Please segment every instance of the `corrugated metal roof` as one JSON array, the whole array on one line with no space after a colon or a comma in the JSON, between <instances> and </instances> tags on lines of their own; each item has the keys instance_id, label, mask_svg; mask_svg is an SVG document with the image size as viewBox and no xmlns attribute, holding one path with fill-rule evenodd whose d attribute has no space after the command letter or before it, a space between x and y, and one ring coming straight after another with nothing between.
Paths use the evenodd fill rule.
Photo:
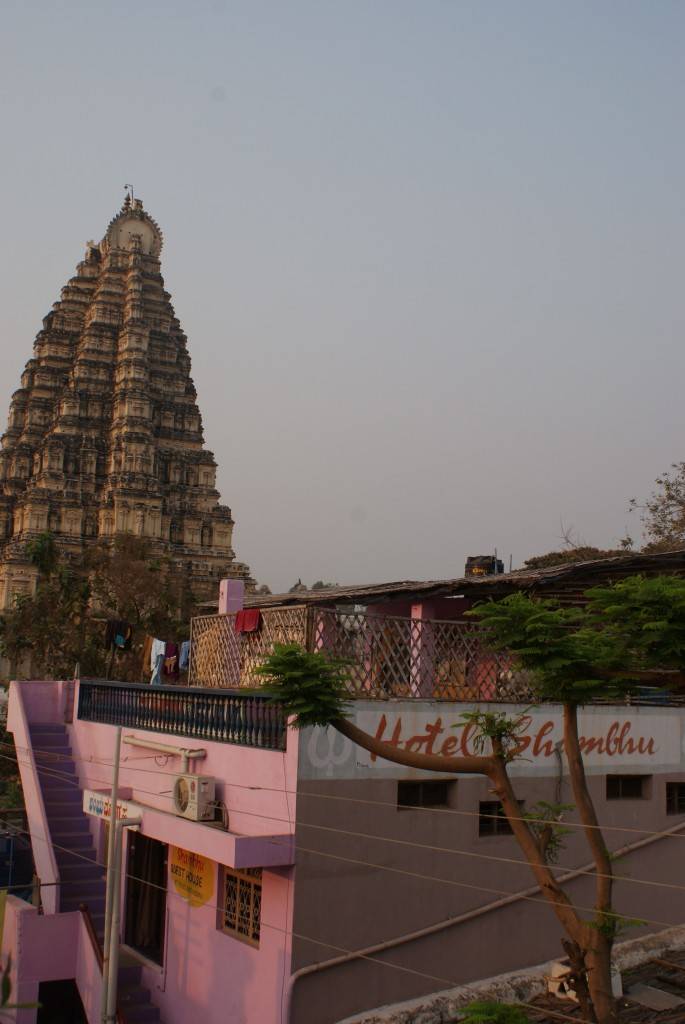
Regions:
<instances>
[{"instance_id":1,"label":"corrugated metal roof","mask_svg":"<svg viewBox=\"0 0 685 1024\"><path fill-rule=\"evenodd\" d=\"M298 591L293 593L266 595L251 594L246 596L245 606L265 608L288 605L305 605L328 606L344 604L359 604L366 605L396 598L413 598L448 597L462 595L472 598L504 595L521 589L550 594L576 592L580 595L584 589L597 583L639 573L656 574L685 574L685 547L670 552L648 553L632 553L600 559L563 564L542 569L521 569L499 575L422 581L411 580L371 584L340 586L313 591ZM217 607L218 602L209 602L202 607L208 610Z\"/></svg>"}]
</instances>

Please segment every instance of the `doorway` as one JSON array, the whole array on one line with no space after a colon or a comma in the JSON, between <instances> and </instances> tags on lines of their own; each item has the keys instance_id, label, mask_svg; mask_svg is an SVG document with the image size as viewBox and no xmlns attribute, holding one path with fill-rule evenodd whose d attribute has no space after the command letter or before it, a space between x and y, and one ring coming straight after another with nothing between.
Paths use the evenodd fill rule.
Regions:
<instances>
[{"instance_id":1,"label":"doorway","mask_svg":"<svg viewBox=\"0 0 685 1024\"><path fill-rule=\"evenodd\" d=\"M166 905L167 871L167 845L137 832L130 835L128 846L125 931L124 940L126 944L148 959L161 965L163 961Z\"/></svg>"},{"instance_id":2,"label":"doorway","mask_svg":"<svg viewBox=\"0 0 685 1024\"><path fill-rule=\"evenodd\" d=\"M76 984L74 980L60 980L62 981L40 982L38 990L38 996L39 1006L36 1019L38 1024L89 1024Z\"/></svg>"}]
</instances>

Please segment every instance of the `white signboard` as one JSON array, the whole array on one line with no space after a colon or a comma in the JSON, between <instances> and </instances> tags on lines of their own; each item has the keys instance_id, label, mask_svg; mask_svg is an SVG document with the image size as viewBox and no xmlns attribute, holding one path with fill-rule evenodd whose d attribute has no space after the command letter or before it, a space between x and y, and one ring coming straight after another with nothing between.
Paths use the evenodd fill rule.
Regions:
<instances>
[{"instance_id":1,"label":"white signboard","mask_svg":"<svg viewBox=\"0 0 685 1024\"><path fill-rule=\"evenodd\" d=\"M591 773L619 771L653 772L657 768L679 769L685 762L682 748L685 710L678 708L628 708L595 706L579 712L579 731L586 769ZM393 705L367 702L354 704L352 719L359 728L396 748L447 757L477 753L474 744L477 728L460 718L462 713L473 710L477 706L433 703L429 705L403 701ZM391 778L421 776L421 772L395 764L367 752L333 729L316 728L303 731L300 742L300 773L303 778ZM563 748L562 709L557 705L534 708L507 706L510 715L522 714L519 757L509 768L513 775L556 775Z\"/></svg>"},{"instance_id":2,"label":"white signboard","mask_svg":"<svg viewBox=\"0 0 685 1024\"><path fill-rule=\"evenodd\" d=\"M86 814L109 821L112 815L112 802L109 794L87 789L83 793L83 809ZM116 816L117 820L140 817L142 808L138 805L126 800L117 800L116 809Z\"/></svg>"}]
</instances>

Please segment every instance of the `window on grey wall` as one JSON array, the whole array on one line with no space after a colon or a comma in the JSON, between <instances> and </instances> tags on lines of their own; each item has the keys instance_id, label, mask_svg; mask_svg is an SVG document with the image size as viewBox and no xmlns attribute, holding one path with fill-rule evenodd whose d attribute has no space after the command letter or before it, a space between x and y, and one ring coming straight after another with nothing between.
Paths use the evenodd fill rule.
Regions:
<instances>
[{"instance_id":1,"label":"window on grey wall","mask_svg":"<svg viewBox=\"0 0 685 1024\"><path fill-rule=\"evenodd\" d=\"M478 832L479 836L508 835L512 835L512 829L506 816L504 809L499 801L481 801L479 804L479 828ZM524 801L519 799L519 807L523 809Z\"/></svg>"},{"instance_id":2,"label":"window on grey wall","mask_svg":"<svg viewBox=\"0 0 685 1024\"><path fill-rule=\"evenodd\" d=\"M669 782L666 786L666 812L671 815L680 814L685 814L685 782Z\"/></svg>"},{"instance_id":3,"label":"window on grey wall","mask_svg":"<svg viewBox=\"0 0 685 1024\"><path fill-rule=\"evenodd\" d=\"M445 807L449 805L451 792L457 783L444 780L424 780L420 781L399 781L397 789L397 808L428 807Z\"/></svg>"},{"instance_id":4,"label":"window on grey wall","mask_svg":"<svg viewBox=\"0 0 685 1024\"><path fill-rule=\"evenodd\" d=\"M644 775L607 775L606 780L606 800L623 799L643 799L649 796L649 784L652 776Z\"/></svg>"}]
</instances>

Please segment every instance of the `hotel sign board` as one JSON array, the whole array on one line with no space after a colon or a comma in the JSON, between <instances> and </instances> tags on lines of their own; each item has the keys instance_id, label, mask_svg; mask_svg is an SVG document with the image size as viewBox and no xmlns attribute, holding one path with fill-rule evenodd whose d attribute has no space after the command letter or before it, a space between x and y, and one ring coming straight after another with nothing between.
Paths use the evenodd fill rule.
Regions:
<instances>
[{"instance_id":1,"label":"hotel sign board","mask_svg":"<svg viewBox=\"0 0 685 1024\"><path fill-rule=\"evenodd\" d=\"M110 794L87 789L83 793L83 809L86 814L110 822L112 814L112 803ZM116 816L117 820L140 817L142 810L140 806L130 801L119 799L116 804Z\"/></svg>"},{"instance_id":2,"label":"hotel sign board","mask_svg":"<svg viewBox=\"0 0 685 1024\"><path fill-rule=\"evenodd\" d=\"M589 774L633 771L651 773L656 770L685 770L685 708L598 706L585 706L579 713L579 732L586 770ZM391 702L354 701L351 719L359 728L396 748L447 757L476 754L476 727L462 718L463 713L475 710L479 705L425 701L400 700ZM311 779L421 778L422 772L387 761L362 749L332 728L317 727L304 730L300 737L300 777ZM531 707L508 705L507 710L512 716L521 715L519 757L510 764L510 774L518 776L557 776L563 755L562 708L558 705Z\"/></svg>"}]
</instances>

